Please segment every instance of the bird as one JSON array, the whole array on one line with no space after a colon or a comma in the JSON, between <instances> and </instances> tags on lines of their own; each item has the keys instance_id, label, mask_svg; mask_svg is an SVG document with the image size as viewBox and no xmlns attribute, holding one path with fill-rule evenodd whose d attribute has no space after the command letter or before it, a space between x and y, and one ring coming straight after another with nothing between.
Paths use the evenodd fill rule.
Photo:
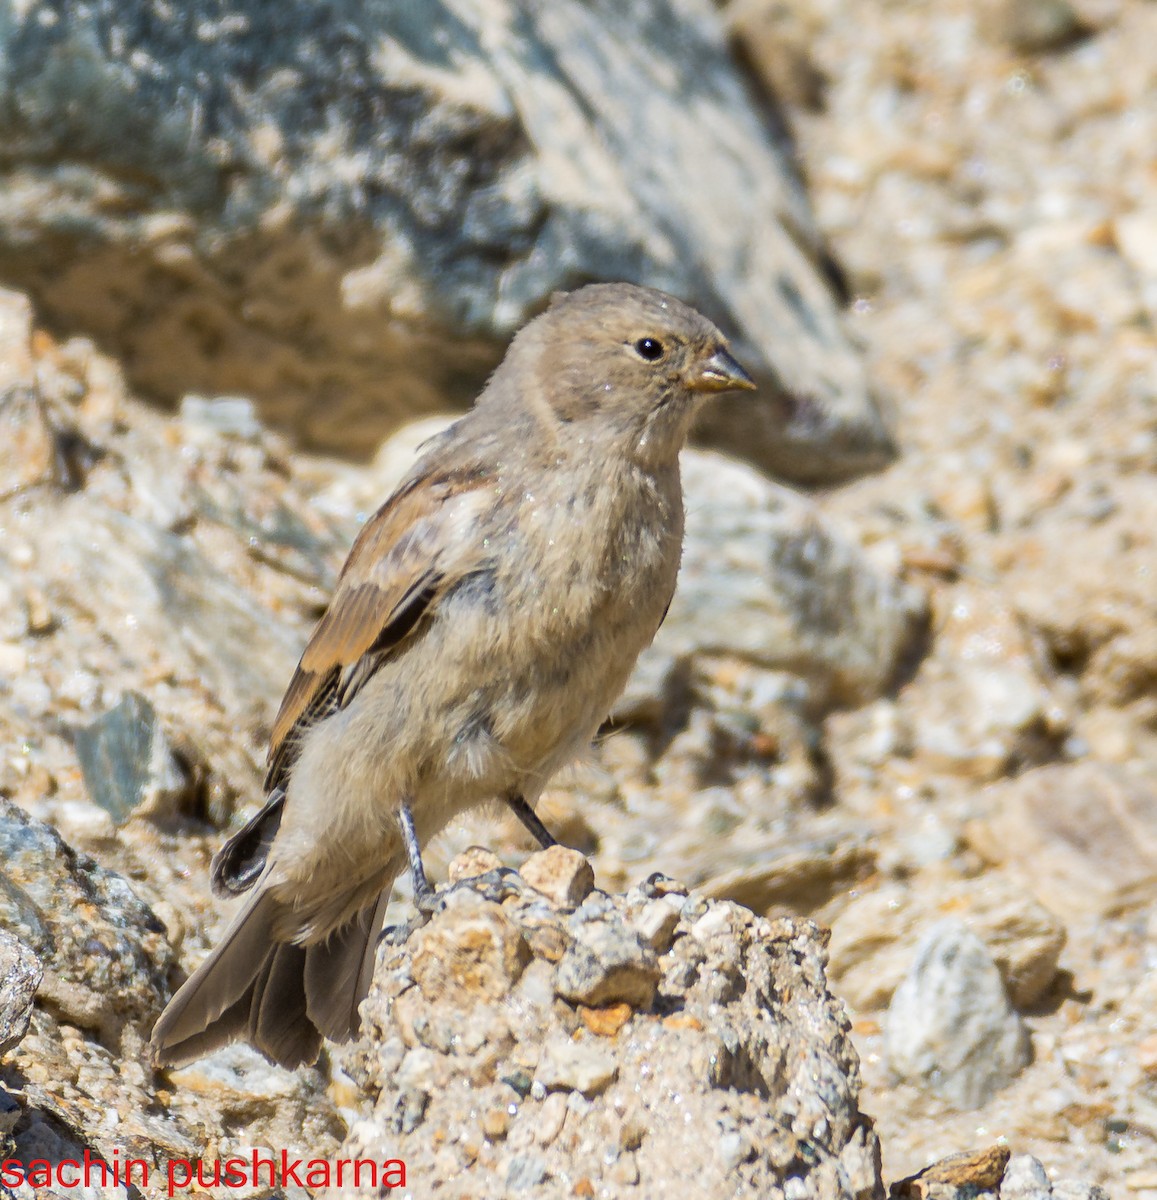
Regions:
<instances>
[{"instance_id":1,"label":"bird","mask_svg":"<svg viewBox=\"0 0 1157 1200\"><path fill-rule=\"evenodd\" d=\"M672 295L630 283L597 283L559 294L517 333L470 411L426 444L414 466L356 537L329 604L306 645L272 727L263 807L212 859L213 892L246 899L219 942L175 994L155 1025L150 1047L157 1066L180 1066L240 1039L285 1068L316 1062L325 1038L341 1043L358 1035L360 1003L369 990L385 908L394 880L408 869L419 914L434 911L438 900L422 865L421 848L456 816L488 802L508 805L543 848L556 843L533 807L550 777L589 745L665 617L675 588L684 537L679 455L701 402L713 394L756 387L714 323Z\"/></svg>"}]
</instances>

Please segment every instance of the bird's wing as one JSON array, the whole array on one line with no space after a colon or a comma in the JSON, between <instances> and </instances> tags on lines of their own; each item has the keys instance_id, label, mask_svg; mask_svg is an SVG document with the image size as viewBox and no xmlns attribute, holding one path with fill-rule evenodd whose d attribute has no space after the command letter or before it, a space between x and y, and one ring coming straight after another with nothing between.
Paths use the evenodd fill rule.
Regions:
<instances>
[{"instance_id":1,"label":"bird's wing","mask_svg":"<svg viewBox=\"0 0 1157 1200\"><path fill-rule=\"evenodd\" d=\"M353 545L328 609L312 635L284 697L272 733L265 790L283 786L303 736L311 726L347 705L385 658L411 633L446 589L480 567L486 549L477 533L479 515L493 502L493 476L479 468L438 469L433 467L412 477L366 523Z\"/></svg>"}]
</instances>

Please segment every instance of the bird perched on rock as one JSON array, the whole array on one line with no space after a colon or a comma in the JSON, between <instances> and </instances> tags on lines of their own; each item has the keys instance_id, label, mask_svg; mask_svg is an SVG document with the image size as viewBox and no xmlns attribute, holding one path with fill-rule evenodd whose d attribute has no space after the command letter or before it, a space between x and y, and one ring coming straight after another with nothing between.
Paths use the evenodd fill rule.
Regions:
<instances>
[{"instance_id":1,"label":"bird perched on rock","mask_svg":"<svg viewBox=\"0 0 1157 1200\"><path fill-rule=\"evenodd\" d=\"M454 816L489 800L505 801L545 848L554 842L532 807L553 772L588 744L626 683L637 657L653 638L671 600L681 555L684 519L678 459L699 401L708 394L754 387L715 325L676 299L645 287L603 283L562 295L519 332L471 411L431 442L401 485L362 529L288 688L273 729L263 810L214 857L211 880L218 894L249 893L243 908L211 954L179 990L155 1026L152 1043L157 1063L178 1065L242 1038L274 1062L290 1067L316 1059L324 1037L347 1041L358 1029L358 1006L368 990L385 906L395 877L408 866L418 909L430 909L433 897L419 849Z\"/></svg>"}]
</instances>

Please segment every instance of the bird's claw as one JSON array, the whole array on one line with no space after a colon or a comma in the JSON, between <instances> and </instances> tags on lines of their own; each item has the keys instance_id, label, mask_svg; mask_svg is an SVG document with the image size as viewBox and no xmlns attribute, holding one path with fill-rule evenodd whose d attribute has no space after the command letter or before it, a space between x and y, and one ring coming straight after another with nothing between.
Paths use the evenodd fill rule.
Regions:
<instances>
[{"instance_id":1,"label":"bird's claw","mask_svg":"<svg viewBox=\"0 0 1157 1200\"><path fill-rule=\"evenodd\" d=\"M413 935L427 923L428 918L420 913L412 919L399 924L384 927L378 937L378 944L399 947L405 945Z\"/></svg>"},{"instance_id":2,"label":"bird's claw","mask_svg":"<svg viewBox=\"0 0 1157 1200\"><path fill-rule=\"evenodd\" d=\"M454 891L464 888L472 891L489 901L500 904L505 900L522 894L524 887L521 879L515 870L505 867L499 867L478 876L461 880L449 890Z\"/></svg>"},{"instance_id":3,"label":"bird's claw","mask_svg":"<svg viewBox=\"0 0 1157 1200\"><path fill-rule=\"evenodd\" d=\"M460 880L441 890L429 889L414 896L415 916L406 922L384 928L379 936L379 943L395 946L404 945L411 936L445 910L451 896L463 890L470 891L488 901L499 904L512 897L520 896L524 889L521 879L512 868L500 867L481 875Z\"/></svg>"}]
</instances>

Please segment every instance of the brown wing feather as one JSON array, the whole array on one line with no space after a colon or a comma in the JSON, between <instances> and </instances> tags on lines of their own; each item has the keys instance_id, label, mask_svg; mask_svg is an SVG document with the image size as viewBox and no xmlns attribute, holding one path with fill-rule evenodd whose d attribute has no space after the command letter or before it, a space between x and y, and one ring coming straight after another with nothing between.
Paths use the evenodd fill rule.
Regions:
<instances>
[{"instance_id":1,"label":"brown wing feather","mask_svg":"<svg viewBox=\"0 0 1157 1200\"><path fill-rule=\"evenodd\" d=\"M353 544L329 606L310 639L284 697L274 724L269 753L266 790L281 785L296 755L298 741L303 730L347 703L380 663L382 656L406 637L445 588L474 568L481 546L468 553L451 539L438 536L439 520L455 497L484 488L490 479L484 471L461 468L416 476L394 494L368 521ZM342 686L343 673L369 655L378 660L355 673L356 687Z\"/></svg>"}]
</instances>

